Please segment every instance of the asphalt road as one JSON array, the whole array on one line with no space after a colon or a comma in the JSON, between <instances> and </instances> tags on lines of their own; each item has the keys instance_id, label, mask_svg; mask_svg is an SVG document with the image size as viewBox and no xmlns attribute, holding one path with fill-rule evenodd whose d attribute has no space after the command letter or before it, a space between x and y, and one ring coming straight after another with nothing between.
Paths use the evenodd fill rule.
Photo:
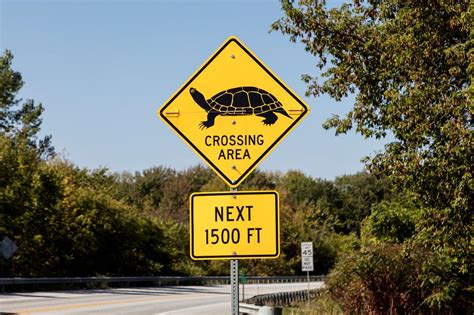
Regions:
<instances>
[{"instance_id":1,"label":"asphalt road","mask_svg":"<svg viewBox=\"0 0 474 315\"><path fill-rule=\"evenodd\" d=\"M14 293L0 294L0 313L21 314L140 314L184 314L188 315L195 314L230 314L231 309L230 298L230 285L216 285L214 286L182 286L164 287L130 288L99 290L60 291L50 292ZM255 295L270 293L292 291L307 289L307 283L281 283L277 284L257 284L245 285L245 298L249 298ZM311 289L321 287L323 282L312 282L310 285ZM240 294L242 299L242 286L240 286Z\"/></svg>"}]
</instances>

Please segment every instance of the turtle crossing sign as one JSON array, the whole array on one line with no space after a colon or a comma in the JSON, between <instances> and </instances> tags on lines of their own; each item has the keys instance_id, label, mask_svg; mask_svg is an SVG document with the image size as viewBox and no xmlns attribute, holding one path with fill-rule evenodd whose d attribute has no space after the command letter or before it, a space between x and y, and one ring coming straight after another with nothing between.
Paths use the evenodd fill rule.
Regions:
<instances>
[{"instance_id":1,"label":"turtle crossing sign","mask_svg":"<svg viewBox=\"0 0 474 315\"><path fill-rule=\"evenodd\" d=\"M158 110L159 117L186 143L231 187L237 187L275 147L309 112L309 107L236 37L230 37Z\"/></svg>"}]
</instances>

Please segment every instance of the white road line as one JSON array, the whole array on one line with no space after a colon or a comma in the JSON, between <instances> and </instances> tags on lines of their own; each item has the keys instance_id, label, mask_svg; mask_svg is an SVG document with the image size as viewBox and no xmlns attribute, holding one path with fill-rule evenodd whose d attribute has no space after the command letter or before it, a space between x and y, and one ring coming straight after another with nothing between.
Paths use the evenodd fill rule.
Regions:
<instances>
[{"instance_id":1,"label":"white road line","mask_svg":"<svg viewBox=\"0 0 474 315\"><path fill-rule=\"evenodd\" d=\"M197 314L222 315L226 315L231 313L230 308L230 301L228 302L218 303L211 305L213 306L205 305L199 306L181 309L179 310L167 312L154 313L153 315L173 315L188 314L186 315L193 314ZM228 312L221 312L224 307L228 306L229 310ZM213 313L212 309L216 309Z\"/></svg>"}]
</instances>

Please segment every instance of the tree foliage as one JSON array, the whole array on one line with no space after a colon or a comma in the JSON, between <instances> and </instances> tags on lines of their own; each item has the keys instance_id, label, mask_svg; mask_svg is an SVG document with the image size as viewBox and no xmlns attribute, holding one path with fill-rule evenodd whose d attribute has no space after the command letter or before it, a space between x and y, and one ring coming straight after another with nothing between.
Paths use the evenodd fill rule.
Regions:
<instances>
[{"instance_id":1,"label":"tree foliage","mask_svg":"<svg viewBox=\"0 0 474 315\"><path fill-rule=\"evenodd\" d=\"M466 306L473 307L473 303L464 303L472 296L473 242L473 181L472 177L473 153L473 104L474 86L471 79L474 69L473 31L472 22L474 8L469 0L408 1L392 0L363 1L355 0L330 9L324 1L302 0L298 2L283 0L282 5L285 16L273 24L272 28L288 35L293 42L300 41L308 52L316 57L316 65L322 72L322 80L316 76L303 75L303 79L308 85L307 94L317 96L325 93L338 100L355 93L355 101L352 109L343 117L333 116L323 125L327 128L335 128L336 134L345 133L352 129L364 136L379 138L389 135L395 139L387 144L384 151L366 159L369 169L376 174L388 176L401 189L405 189L415 196L416 202L423 212L417 224L417 229L412 241L406 243L407 248L425 248L440 259L423 262L426 273L418 274L424 290L432 290L425 297L425 302L436 308ZM391 220L403 217L391 216ZM374 215L380 214L381 207Z\"/></svg>"},{"instance_id":2,"label":"tree foliage","mask_svg":"<svg viewBox=\"0 0 474 315\"><path fill-rule=\"evenodd\" d=\"M32 147L36 149L39 154L49 156L54 154L54 149L51 145L51 136L46 136L39 140L38 135L42 121L40 117L44 109L42 104L36 104L33 100L29 99L23 102L17 98L17 94L24 84L21 74L11 68L13 57L12 53L7 50L3 56L0 56L0 135L7 136Z\"/></svg>"},{"instance_id":3,"label":"tree foliage","mask_svg":"<svg viewBox=\"0 0 474 315\"><path fill-rule=\"evenodd\" d=\"M420 212L414 202L409 198L404 198L400 200L383 201L372 206L371 214L364 219L362 223L362 228L365 235L378 241L394 244L396 243L401 244L415 235L416 225L420 220Z\"/></svg>"},{"instance_id":4,"label":"tree foliage","mask_svg":"<svg viewBox=\"0 0 474 315\"><path fill-rule=\"evenodd\" d=\"M354 231L359 234L360 232L360 224L367 216L371 214L371 209L372 205L377 204L381 202L390 200L398 194L391 183L385 178L378 178L372 174L366 172L362 172L357 174L337 177L335 181L335 187L340 193L340 197L343 202L336 212L339 224L338 231L347 233Z\"/></svg>"}]
</instances>

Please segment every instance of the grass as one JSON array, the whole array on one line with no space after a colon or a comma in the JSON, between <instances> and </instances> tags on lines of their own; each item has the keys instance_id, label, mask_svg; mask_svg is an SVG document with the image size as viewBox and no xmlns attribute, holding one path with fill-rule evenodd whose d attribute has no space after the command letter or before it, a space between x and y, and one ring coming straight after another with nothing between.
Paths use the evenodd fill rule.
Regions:
<instances>
[{"instance_id":1,"label":"grass","mask_svg":"<svg viewBox=\"0 0 474 315\"><path fill-rule=\"evenodd\" d=\"M309 305L307 301L302 301L290 307L283 308L282 315L314 315L318 314L338 315L342 315L343 313L340 307L333 301L328 297L323 294L322 296L312 299Z\"/></svg>"}]
</instances>

